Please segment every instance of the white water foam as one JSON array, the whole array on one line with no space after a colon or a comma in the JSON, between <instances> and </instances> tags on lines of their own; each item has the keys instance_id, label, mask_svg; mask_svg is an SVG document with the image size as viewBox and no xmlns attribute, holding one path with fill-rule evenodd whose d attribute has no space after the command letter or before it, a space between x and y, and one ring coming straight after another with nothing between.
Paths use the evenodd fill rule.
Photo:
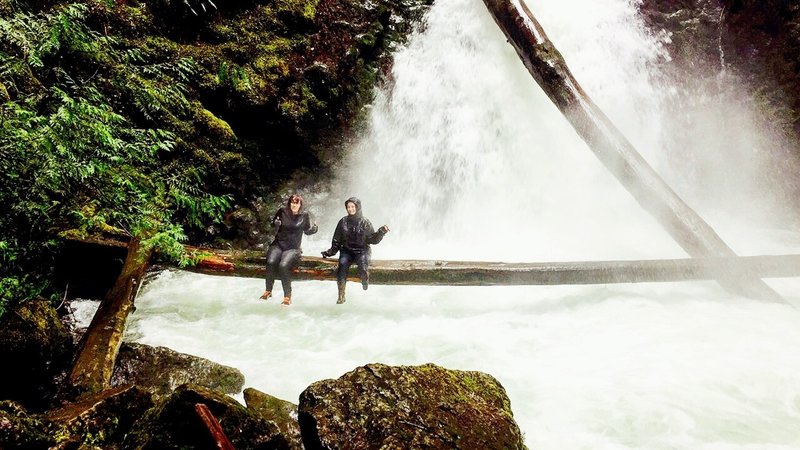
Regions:
<instances>
[{"instance_id":1,"label":"white water foam","mask_svg":"<svg viewBox=\"0 0 800 450\"><path fill-rule=\"evenodd\" d=\"M181 272L165 272L142 291L126 338L150 345L162 345L237 367L246 374L246 385L296 403L301 391L316 380L336 378L358 366L372 362L411 365L432 362L451 369L478 370L492 374L506 387L514 414L530 448L655 449L733 449L800 448L800 437L795 426L800 414L800 312L795 308L733 298L710 282L601 286L521 287L403 287L373 286L365 292L351 286L346 305L336 305L334 282L305 282L297 284L293 307L287 308L254 300L262 288L262 281L200 275ZM783 292L800 292L798 280L780 280L776 285ZM800 300L796 293L789 298L796 305Z\"/></svg>"}]
</instances>

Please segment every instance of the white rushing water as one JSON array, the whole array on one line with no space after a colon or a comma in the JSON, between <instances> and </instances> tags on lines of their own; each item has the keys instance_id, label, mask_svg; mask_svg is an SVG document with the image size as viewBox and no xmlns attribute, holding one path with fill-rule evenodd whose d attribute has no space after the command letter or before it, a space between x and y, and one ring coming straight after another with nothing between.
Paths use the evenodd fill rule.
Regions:
<instances>
[{"instance_id":1,"label":"white rushing water","mask_svg":"<svg viewBox=\"0 0 800 450\"><path fill-rule=\"evenodd\" d=\"M416 364L432 362L448 368L492 373L506 388L528 446L537 449L800 449L800 313L793 305L771 305L730 295L711 282L591 286L441 288L373 286L366 292L351 282L346 305L335 305L335 282L296 282L292 308L257 301L264 280L215 277L167 271L143 287L126 338L206 357L243 370L247 385L291 401L313 381L336 377L365 363ZM686 255L606 171L532 80L479 0L437 0L427 17L426 27L396 54L392 86L377 94L364 135L350 152L330 193L307 194L321 231L303 244L307 255L325 249L348 196L362 198L365 214L377 226L387 222L393 230L374 251L375 258L535 261L682 257ZM528 3L587 91L645 156L740 254L798 252L800 239L797 233L751 221L758 213L714 209L701 174L683 174L674 153L663 151L671 139L664 131L666 97L678 88L659 84L651 72L652 63L663 56L658 40L644 32L632 4L624 0L535 0ZM794 306L800 305L800 280L769 280ZM752 207L753 190L742 187L740 204ZM695 139L708 147L708 135ZM740 108L720 109L742 115ZM710 133L712 126L694 128Z\"/></svg>"}]
</instances>

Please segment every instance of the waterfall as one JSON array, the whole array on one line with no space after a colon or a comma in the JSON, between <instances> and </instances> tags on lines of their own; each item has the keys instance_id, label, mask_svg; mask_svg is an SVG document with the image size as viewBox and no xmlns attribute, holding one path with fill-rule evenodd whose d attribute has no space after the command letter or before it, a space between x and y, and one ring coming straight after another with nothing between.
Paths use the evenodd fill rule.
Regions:
<instances>
[{"instance_id":1,"label":"waterfall","mask_svg":"<svg viewBox=\"0 0 800 450\"><path fill-rule=\"evenodd\" d=\"M365 132L340 169L340 181L331 191L336 199L325 210L321 223L331 227L344 212L341 201L353 194L362 198L367 218L394 226L380 253L405 258L435 257L442 258L527 261L686 256L607 171L534 82L480 1L454 1L437 2L428 15L423 32L413 37L409 45L396 54L391 85L377 93ZM659 147L658 88L652 86L646 68L649 61L662 56L658 42L639 28L626 25L635 19L635 9L621 1L594 2L563 6L531 5L542 12L545 27L551 20L556 31L554 39L565 54L578 53L573 70L596 100L647 155Z\"/></svg>"},{"instance_id":2,"label":"waterfall","mask_svg":"<svg viewBox=\"0 0 800 450\"><path fill-rule=\"evenodd\" d=\"M323 230L332 228L344 212L343 201L353 194L362 199L367 217L377 222L391 224L394 231L380 249L385 257L525 261L683 257L687 256L602 165L532 79L480 1L438 1L427 16L424 28L396 55L390 84L376 93L365 130L338 171L339 179L318 207ZM767 216L765 191L779 186L764 162L772 141L749 122L756 117L733 91L730 78L717 77L715 88L683 81L694 73L686 72L681 80L670 79L654 70L667 56L662 46L663 34L650 34L637 15L636 4L622 0L574 0L569 2L531 1L529 5L587 92L664 179L741 254L775 251L770 238L747 221ZM513 246L508 239L492 239L491 235L513 236Z\"/></svg>"},{"instance_id":3,"label":"waterfall","mask_svg":"<svg viewBox=\"0 0 800 450\"><path fill-rule=\"evenodd\" d=\"M297 403L298 394L313 381L336 377L365 363L410 364L435 363L448 368L483 371L494 375L506 389L529 448L544 449L779 449L800 448L800 314L793 306L766 304L729 295L712 282L655 283L599 286L482 287L371 286L367 292L351 282L346 305L335 305L336 288L333 282L297 282L291 308L257 301L264 281L164 272L143 288L125 338L151 345L163 345L240 368L246 374L246 385ZM363 133L349 153L329 191L309 196L310 207L319 220L320 232L302 244L307 255L326 248L347 197L359 196L373 225L389 224L393 231L374 250L374 258L429 258L504 261L535 261L683 257L684 253L604 168L527 74L480 0L436 0L419 31L397 52L390 83L377 91ZM800 248L797 232L741 226L749 217L715 209L704 194L703 175L684 172L671 135L665 132L669 99L677 91L652 72L656 62L666 58L658 38L647 33L636 15L635 4L625 0L530 0L528 4L589 94L664 178L715 227L738 253L791 252ZM768 282L795 305L800 304L800 281L787 279Z\"/></svg>"}]
</instances>

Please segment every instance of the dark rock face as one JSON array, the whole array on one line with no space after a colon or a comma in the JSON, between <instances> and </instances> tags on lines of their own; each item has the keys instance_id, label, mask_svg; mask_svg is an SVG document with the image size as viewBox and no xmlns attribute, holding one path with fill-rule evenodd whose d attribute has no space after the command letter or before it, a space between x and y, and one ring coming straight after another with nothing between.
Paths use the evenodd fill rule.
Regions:
<instances>
[{"instance_id":1,"label":"dark rock face","mask_svg":"<svg viewBox=\"0 0 800 450\"><path fill-rule=\"evenodd\" d=\"M252 388L246 388L243 393L247 408L267 420L274 422L288 440L289 448L293 450L302 450L303 448L299 425L297 417L298 406L288 401L282 400Z\"/></svg>"},{"instance_id":2,"label":"dark rock face","mask_svg":"<svg viewBox=\"0 0 800 450\"><path fill-rule=\"evenodd\" d=\"M3 315L0 321L0 359L3 370L0 370L0 399L15 400L30 410L37 410L45 408L56 393L56 387L53 381L56 375L66 369L72 354L72 340L50 303L43 299L35 299L14 307Z\"/></svg>"},{"instance_id":3,"label":"dark rock face","mask_svg":"<svg viewBox=\"0 0 800 450\"><path fill-rule=\"evenodd\" d=\"M51 423L59 443L73 443L77 445L93 445L102 448L109 448L121 442L132 426L142 415L154 405L150 394L134 386L124 386L104 391L84 398L75 403L65 405L57 409L48 412L45 416Z\"/></svg>"},{"instance_id":4,"label":"dark rock face","mask_svg":"<svg viewBox=\"0 0 800 450\"><path fill-rule=\"evenodd\" d=\"M300 396L299 418L305 449L371 449L386 448L473 449L524 449L523 439L510 408L510 402L503 388L496 379L484 373L449 370L433 365L391 367L381 364L369 364L346 374L336 380L319 381L308 387Z\"/></svg>"},{"instance_id":5,"label":"dark rock face","mask_svg":"<svg viewBox=\"0 0 800 450\"><path fill-rule=\"evenodd\" d=\"M134 448L142 450L161 450L191 448L215 448L211 435L195 411L195 404L204 403L221 425L224 433L237 450L256 449L260 450L277 449L289 449L287 441L275 424L256 415L231 398L219 393L194 385L184 385L179 388L159 406L149 411L134 427L123 443L123 448Z\"/></svg>"},{"instance_id":6,"label":"dark rock face","mask_svg":"<svg viewBox=\"0 0 800 450\"><path fill-rule=\"evenodd\" d=\"M787 105L790 110L779 114L776 118L783 121L800 136L800 7L797 3L780 0L720 0L723 10L722 22L725 28L722 44L726 51L727 59L734 64L749 82L760 91L760 95L774 106Z\"/></svg>"},{"instance_id":7,"label":"dark rock face","mask_svg":"<svg viewBox=\"0 0 800 450\"><path fill-rule=\"evenodd\" d=\"M239 370L202 358L177 352L165 347L154 347L133 343L124 343L120 349L111 382L112 386L133 384L152 393L158 397L169 395L179 386L190 382L196 385L215 390L228 394L235 394L241 391L244 384L244 376Z\"/></svg>"},{"instance_id":8,"label":"dark rock face","mask_svg":"<svg viewBox=\"0 0 800 450\"><path fill-rule=\"evenodd\" d=\"M640 5L640 10L649 26L657 32L668 32L670 39L667 45L672 60L670 64L685 67L703 68L707 70L719 70L721 58L719 43L721 29L720 19L722 11L717 0L670 0L666 1L650 0L643 0Z\"/></svg>"},{"instance_id":9,"label":"dark rock face","mask_svg":"<svg viewBox=\"0 0 800 450\"><path fill-rule=\"evenodd\" d=\"M800 76L800 5L785 1L717 0L672 0L664 1L644 0L640 6L641 13L652 30L670 35L664 45L671 58L661 64L660 71L679 91L669 95L671 103L668 107L673 118L664 130L671 138L671 150L679 156L671 159L682 162L679 173L714 173L715 160L706 156L715 154L732 161L749 159L755 173L770 174L769 188L759 193L758 200L777 210L784 210L788 220L797 220L800 209L800 181L796 176L800 164ZM753 182L744 170L706 182L719 186L720 191ZM712 132L718 148L701 150L694 154L685 151L694 144L685 140ZM707 127L706 119L718 112L726 117L715 122L712 128ZM742 109L740 114L724 114L732 107Z\"/></svg>"}]
</instances>

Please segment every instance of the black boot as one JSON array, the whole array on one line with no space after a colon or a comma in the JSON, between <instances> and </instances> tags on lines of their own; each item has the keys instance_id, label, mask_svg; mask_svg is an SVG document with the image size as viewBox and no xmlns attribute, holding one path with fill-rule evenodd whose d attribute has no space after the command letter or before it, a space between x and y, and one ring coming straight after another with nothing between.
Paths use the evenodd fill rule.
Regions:
<instances>
[{"instance_id":1,"label":"black boot","mask_svg":"<svg viewBox=\"0 0 800 450\"><path fill-rule=\"evenodd\" d=\"M338 288L338 293L337 304L341 304L345 303L345 294L346 282L345 282L339 281L341 282L337 282Z\"/></svg>"},{"instance_id":2,"label":"black boot","mask_svg":"<svg viewBox=\"0 0 800 450\"><path fill-rule=\"evenodd\" d=\"M363 290L367 290L369 285L369 273L367 270L364 274L364 275L361 280Z\"/></svg>"}]
</instances>

